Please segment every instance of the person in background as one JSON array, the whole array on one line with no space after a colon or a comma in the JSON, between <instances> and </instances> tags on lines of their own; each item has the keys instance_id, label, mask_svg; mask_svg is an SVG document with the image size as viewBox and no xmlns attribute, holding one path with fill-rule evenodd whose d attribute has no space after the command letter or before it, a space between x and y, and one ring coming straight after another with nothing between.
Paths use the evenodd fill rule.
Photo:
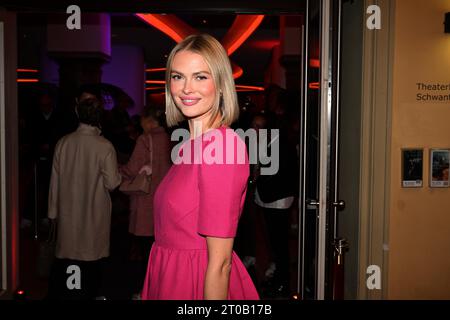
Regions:
<instances>
[{"instance_id":1,"label":"person in background","mask_svg":"<svg viewBox=\"0 0 450 320\"><path fill-rule=\"evenodd\" d=\"M261 169L269 165L258 164L255 183L256 187L254 196L255 202L262 210L266 228L267 237L269 244L271 263L265 274L267 278L264 287L265 296L269 298L288 298L290 290L290 264L289 237L291 229L291 214L298 192L298 169L296 146L290 142L287 129L283 124L287 122L284 116L286 108L284 94L280 92L277 99L271 101L276 105L265 112L254 117L253 124L254 129L267 129L267 141L261 141L268 149L268 153L272 154L275 144L278 144L279 152L278 156L279 162L278 170L275 174L265 175L261 174Z\"/></svg>"},{"instance_id":2,"label":"person in background","mask_svg":"<svg viewBox=\"0 0 450 320\"><path fill-rule=\"evenodd\" d=\"M143 132L138 138L133 152L130 159L127 164L120 167L120 171L122 175L123 179L133 179L139 173L141 168L145 166L145 172L151 176L151 180L150 193L145 195L130 195L129 228L129 232L132 236L130 252L130 260L137 262L139 264L138 269L139 276L133 290L134 294L133 299L139 299L139 295L145 275L149 251L154 241L153 200L155 190L169 169L171 164L170 157L170 140L165 130L161 125L162 117L162 111L158 110L153 107L145 107L141 115L140 121Z\"/></svg>"},{"instance_id":3,"label":"person in background","mask_svg":"<svg viewBox=\"0 0 450 320\"><path fill-rule=\"evenodd\" d=\"M116 154L113 145L100 135L100 122L103 109L100 101L92 97L87 97L82 92L77 99L76 112L80 123L76 131L61 138L56 145L53 159L48 204L48 216L52 224L56 225L57 233L55 261L50 273L48 299L92 299L102 294L100 290L103 264L109 255L110 243L111 203L109 192L117 187L122 180L118 170ZM77 290L72 290L68 286L68 270L74 272L78 271L80 284L75 278L72 283Z\"/></svg>"},{"instance_id":4,"label":"person in background","mask_svg":"<svg viewBox=\"0 0 450 320\"><path fill-rule=\"evenodd\" d=\"M21 159L22 163L27 160L31 165L31 173L33 181L30 181L36 190L33 193L33 188L27 188L31 194L35 195L37 199L31 199L25 202L24 207L25 219L21 221L26 225L30 225L35 222L37 231L49 221L46 218L48 193L52 162L54 148L58 139L57 133L58 119L56 109L56 99L50 92L42 91L38 98L36 108L32 110L24 119L28 127L24 129L29 131L25 133L30 143L28 157ZM34 204L38 207L34 208L30 204Z\"/></svg>"},{"instance_id":5,"label":"person in background","mask_svg":"<svg viewBox=\"0 0 450 320\"><path fill-rule=\"evenodd\" d=\"M130 98L124 95L118 95L114 100L114 105L112 109L105 112L105 116L103 122L103 127L104 135L114 146L118 155L119 164L125 164L129 159L135 145L134 140L130 137L129 132L130 127L133 125L131 118L127 110L135 104Z\"/></svg>"}]
</instances>

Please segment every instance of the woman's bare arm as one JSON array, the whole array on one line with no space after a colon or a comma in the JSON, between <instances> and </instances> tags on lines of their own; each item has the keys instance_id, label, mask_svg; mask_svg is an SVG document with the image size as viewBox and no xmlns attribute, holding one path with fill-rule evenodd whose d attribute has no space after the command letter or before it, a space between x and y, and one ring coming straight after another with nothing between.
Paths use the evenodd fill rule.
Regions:
<instances>
[{"instance_id":1,"label":"woman's bare arm","mask_svg":"<svg viewBox=\"0 0 450 320\"><path fill-rule=\"evenodd\" d=\"M226 300L228 297L228 291L232 260L232 254L234 238L228 238L206 237L208 252L208 264L205 277L204 290L204 300Z\"/></svg>"}]
</instances>

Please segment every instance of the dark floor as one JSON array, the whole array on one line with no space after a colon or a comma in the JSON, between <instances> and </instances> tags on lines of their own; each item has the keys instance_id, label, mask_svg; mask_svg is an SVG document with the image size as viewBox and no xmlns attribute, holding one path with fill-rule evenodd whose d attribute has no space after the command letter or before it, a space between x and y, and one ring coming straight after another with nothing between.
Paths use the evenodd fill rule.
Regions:
<instances>
[{"instance_id":1,"label":"dark floor","mask_svg":"<svg viewBox=\"0 0 450 320\"><path fill-rule=\"evenodd\" d=\"M128 232L128 217L124 209L117 212L113 212L111 230L111 253L106 265L105 286L104 291L107 299L116 300L130 300L135 292L134 288L142 282L142 272L145 272L146 262L130 261L129 255L131 238ZM38 259L40 244L46 241L48 226L40 226L37 239L35 235L35 231L33 226L21 229L20 240L20 289L25 291L27 300L41 300L46 298L48 285L48 278L43 274L46 269L45 262L50 259ZM248 269L262 299L289 299L295 291L296 286L297 260L291 258L297 256L297 236L295 228L290 231L291 273L291 291L278 296L266 288L267 283L264 274L271 261L266 253L267 247L262 226L256 223L255 240L256 244L256 265ZM242 260L244 255L238 253Z\"/></svg>"},{"instance_id":2,"label":"dark floor","mask_svg":"<svg viewBox=\"0 0 450 320\"><path fill-rule=\"evenodd\" d=\"M145 267L146 262L130 261L128 253L131 239L127 231L127 216L117 216L113 218L111 234L111 251L105 267L105 291L106 295L109 299L120 300L130 300L134 292L133 287L135 283L140 281L139 275ZM39 300L46 298L48 286L48 278L44 272L48 269L50 259L44 255L39 256L40 246L47 239L47 227L39 227L38 238L35 238L35 231L33 227L21 229L20 242L20 288L26 292L27 299L34 300Z\"/></svg>"}]
</instances>

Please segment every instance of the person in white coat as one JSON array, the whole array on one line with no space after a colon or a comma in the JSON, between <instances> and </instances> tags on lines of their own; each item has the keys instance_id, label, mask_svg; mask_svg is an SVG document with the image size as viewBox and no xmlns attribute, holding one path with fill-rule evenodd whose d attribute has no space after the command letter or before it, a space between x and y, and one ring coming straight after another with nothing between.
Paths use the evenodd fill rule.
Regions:
<instances>
[{"instance_id":1,"label":"person in white coat","mask_svg":"<svg viewBox=\"0 0 450 320\"><path fill-rule=\"evenodd\" d=\"M98 294L99 281L104 258L109 257L111 214L111 201L109 192L117 187L121 181L121 176L118 169L116 153L112 144L100 135L100 121L102 113L102 106L99 99L90 97L77 102L76 110L80 123L76 131L61 138L56 145L53 161L50 185L48 217L57 226L56 259L50 276L49 291L49 298L76 299L92 299ZM77 288L76 278L73 283L75 288L67 288L68 277L77 270L81 270L81 290Z\"/></svg>"}]
</instances>

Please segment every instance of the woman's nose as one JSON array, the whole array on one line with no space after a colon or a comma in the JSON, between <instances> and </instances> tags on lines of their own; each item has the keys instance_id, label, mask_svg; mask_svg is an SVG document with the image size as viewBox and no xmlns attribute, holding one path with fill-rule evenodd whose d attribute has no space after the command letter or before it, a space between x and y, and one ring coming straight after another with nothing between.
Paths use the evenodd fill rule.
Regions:
<instances>
[{"instance_id":1,"label":"woman's nose","mask_svg":"<svg viewBox=\"0 0 450 320\"><path fill-rule=\"evenodd\" d=\"M186 94L187 94L192 92L192 88L191 83L189 80L186 80L183 87L183 93Z\"/></svg>"}]
</instances>

